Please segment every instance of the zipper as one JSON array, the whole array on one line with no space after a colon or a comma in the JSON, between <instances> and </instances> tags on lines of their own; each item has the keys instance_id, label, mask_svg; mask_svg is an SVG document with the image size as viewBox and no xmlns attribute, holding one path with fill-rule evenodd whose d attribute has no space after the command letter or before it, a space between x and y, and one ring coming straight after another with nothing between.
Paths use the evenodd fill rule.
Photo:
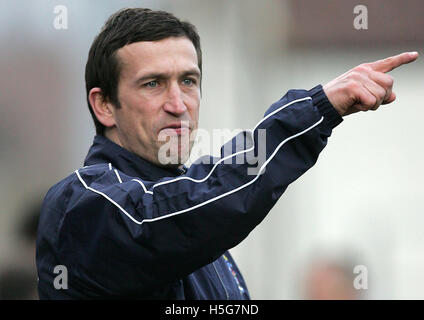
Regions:
<instances>
[{"instance_id":1,"label":"zipper","mask_svg":"<svg viewBox=\"0 0 424 320\"><path fill-rule=\"evenodd\" d=\"M212 264L215 270L215 271L217 274L222 286L224 289L226 296L226 300L229 300L229 296L228 292L226 288L218 271L217 270L216 265L215 267L214 261Z\"/></svg>"},{"instance_id":2,"label":"zipper","mask_svg":"<svg viewBox=\"0 0 424 320\"><path fill-rule=\"evenodd\" d=\"M244 301L243 293L245 289L244 289L237 276L237 274L235 270L233 265L226 256L225 253L222 257L224 258L226 266L228 270L231 275L232 280L235 285L237 289L238 295L242 301L243 299Z\"/></svg>"}]
</instances>

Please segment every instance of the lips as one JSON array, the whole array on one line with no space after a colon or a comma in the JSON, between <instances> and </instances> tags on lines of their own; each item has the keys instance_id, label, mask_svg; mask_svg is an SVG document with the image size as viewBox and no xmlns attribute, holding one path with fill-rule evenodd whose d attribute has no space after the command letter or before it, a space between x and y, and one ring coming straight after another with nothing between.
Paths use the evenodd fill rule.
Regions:
<instances>
[{"instance_id":1,"label":"lips","mask_svg":"<svg viewBox=\"0 0 424 320\"><path fill-rule=\"evenodd\" d=\"M167 125L161 129L160 128L160 132L164 131L164 130L168 131L168 130L172 133L176 133L180 135L181 134L189 131L189 126L188 122L176 122Z\"/></svg>"}]
</instances>

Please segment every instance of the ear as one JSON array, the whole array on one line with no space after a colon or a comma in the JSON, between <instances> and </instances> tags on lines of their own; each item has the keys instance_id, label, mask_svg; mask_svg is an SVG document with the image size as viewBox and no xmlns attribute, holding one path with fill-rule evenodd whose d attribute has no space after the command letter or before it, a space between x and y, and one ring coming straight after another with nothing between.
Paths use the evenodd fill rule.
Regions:
<instances>
[{"instance_id":1,"label":"ear","mask_svg":"<svg viewBox=\"0 0 424 320\"><path fill-rule=\"evenodd\" d=\"M103 124L106 127L112 127L116 124L113 112L113 105L105 100L102 93L101 89L97 87L90 89L89 96L89 100L91 107L99 122Z\"/></svg>"}]
</instances>

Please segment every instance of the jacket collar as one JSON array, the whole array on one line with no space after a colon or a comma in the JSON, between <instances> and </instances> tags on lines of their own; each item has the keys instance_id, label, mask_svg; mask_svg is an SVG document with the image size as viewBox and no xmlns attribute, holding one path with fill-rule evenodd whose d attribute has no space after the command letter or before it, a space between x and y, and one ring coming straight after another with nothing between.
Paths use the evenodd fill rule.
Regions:
<instances>
[{"instance_id":1,"label":"jacket collar","mask_svg":"<svg viewBox=\"0 0 424 320\"><path fill-rule=\"evenodd\" d=\"M121 171L130 176L137 177L147 180L152 181L158 180L165 177L173 177L178 176L184 173L186 169L172 168L166 168L157 166L133 153L123 148L105 137L100 135L96 135L84 162L84 166L94 165L100 163L111 163L113 167Z\"/></svg>"}]
</instances>

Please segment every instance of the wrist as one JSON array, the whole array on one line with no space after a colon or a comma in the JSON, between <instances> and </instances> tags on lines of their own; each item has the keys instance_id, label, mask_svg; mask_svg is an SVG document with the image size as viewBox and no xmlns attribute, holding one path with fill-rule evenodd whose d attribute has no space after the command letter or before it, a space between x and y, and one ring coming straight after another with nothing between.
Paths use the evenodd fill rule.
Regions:
<instances>
[{"instance_id":1,"label":"wrist","mask_svg":"<svg viewBox=\"0 0 424 320\"><path fill-rule=\"evenodd\" d=\"M308 91L312 99L313 104L319 110L321 114L325 119L326 122L333 128L335 127L343 121L341 115L331 102L327 96L321 84L317 86Z\"/></svg>"}]
</instances>

